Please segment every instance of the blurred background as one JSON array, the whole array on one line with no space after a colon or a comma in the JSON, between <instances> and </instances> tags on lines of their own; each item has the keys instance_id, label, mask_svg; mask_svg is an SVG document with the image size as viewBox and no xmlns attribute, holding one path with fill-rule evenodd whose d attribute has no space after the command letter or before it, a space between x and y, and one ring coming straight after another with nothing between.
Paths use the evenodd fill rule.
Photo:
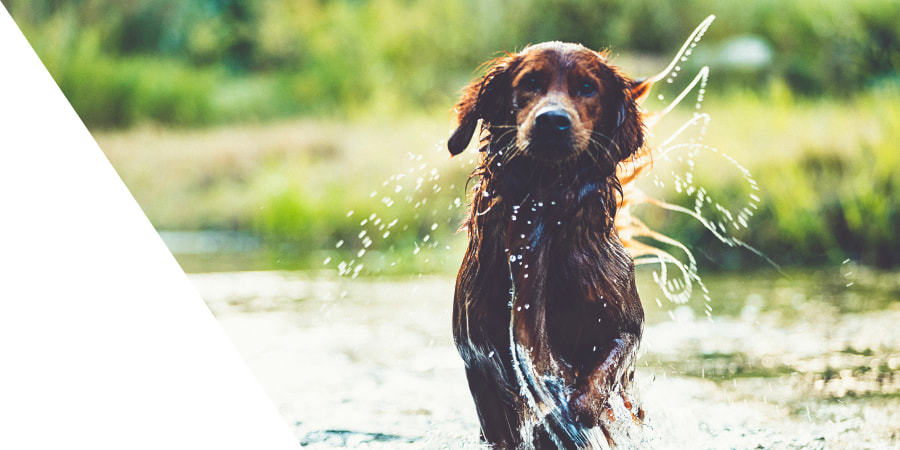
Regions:
<instances>
[{"instance_id":1,"label":"blurred background","mask_svg":"<svg viewBox=\"0 0 900 450\"><path fill-rule=\"evenodd\" d=\"M705 140L749 169L761 188L759 210L739 237L783 267L838 264L847 259L882 268L900 265L900 154L895 143L900 142L900 6L893 0L806 0L733 3L699 0L674 3L645 0L609 1L565 0L549 8L531 0L420 2L401 0L341 1L143 0L2 0L149 217L189 271L207 264L296 269L319 267L327 257L335 264L362 251L409 253L458 242L456 230L464 208L446 206L464 203L469 160L448 165L440 147L451 128L451 109L462 87L479 74L478 65L502 52L550 39L580 42L594 48L611 48L618 64L636 78L661 71L696 25L711 13L718 17L682 70L691 77L702 64L712 67L703 109L714 118ZM721 245L699 223L683 215L648 212L643 216L651 226L701 252L709 270L767 266L761 257ZM716 169L694 175L724 203L745 197L742 177L724 177ZM360 238L361 222L374 213L385 222L397 221L386 238L383 228ZM419 169L418 156L442 171L443 180ZM370 270L400 259L380 259ZM416 270L445 270L417 263ZM403 174L414 185L398 187ZM690 105L680 115L690 118Z\"/></svg>"},{"instance_id":2,"label":"blurred background","mask_svg":"<svg viewBox=\"0 0 900 450\"><path fill-rule=\"evenodd\" d=\"M705 64L711 76L665 118L649 141L658 146L701 111L712 119L689 128L671 144L703 141L703 152L682 151L658 160L639 186L661 199L692 210L700 192L716 200L701 212L712 228L755 249L723 244L695 217L642 204L633 211L651 227L681 242L695 254L701 279L687 305L667 299L642 267L637 275L648 322L638 372L656 442L697 448L897 448L900 413L900 133L900 4L895 0L761 0L752 2L623 0L501 1L323 0L1 0L303 444L314 446L353 445L430 448L477 444L477 423L449 332L453 279L464 250L465 235L456 231L464 215L473 151L450 160L444 144L453 126L452 108L464 86L484 71L484 61L544 40L563 40L611 50L615 63L636 78L655 75L666 66L693 30L710 13L718 17L669 82L660 82L645 106L653 112L666 107Z\"/></svg>"}]
</instances>

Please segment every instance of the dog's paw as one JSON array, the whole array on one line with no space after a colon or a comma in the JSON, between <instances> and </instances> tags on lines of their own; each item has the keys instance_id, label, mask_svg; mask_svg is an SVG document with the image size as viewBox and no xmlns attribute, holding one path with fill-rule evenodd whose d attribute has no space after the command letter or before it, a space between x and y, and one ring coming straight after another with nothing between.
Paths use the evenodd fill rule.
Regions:
<instances>
[{"instance_id":1,"label":"dog's paw","mask_svg":"<svg viewBox=\"0 0 900 450\"><path fill-rule=\"evenodd\" d=\"M594 428L600 421L602 414L607 413L608 409L604 407L603 403L597 396L593 390L581 391L583 390L575 390L570 397L569 407L573 415L574 421L588 428Z\"/></svg>"},{"instance_id":2,"label":"dog's paw","mask_svg":"<svg viewBox=\"0 0 900 450\"><path fill-rule=\"evenodd\" d=\"M632 422L639 424L643 423L645 417L645 413L642 407L633 401L632 400L627 393L623 391L621 395L623 401L623 405Z\"/></svg>"}]
</instances>

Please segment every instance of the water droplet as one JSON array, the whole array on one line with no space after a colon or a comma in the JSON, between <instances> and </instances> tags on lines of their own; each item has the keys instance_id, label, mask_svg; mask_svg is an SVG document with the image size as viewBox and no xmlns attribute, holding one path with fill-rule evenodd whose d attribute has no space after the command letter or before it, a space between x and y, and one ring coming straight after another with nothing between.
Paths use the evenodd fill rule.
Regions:
<instances>
[{"instance_id":1,"label":"water droplet","mask_svg":"<svg viewBox=\"0 0 900 450\"><path fill-rule=\"evenodd\" d=\"M344 245L344 240L339 240L336 244L335 248L339 248Z\"/></svg>"}]
</instances>

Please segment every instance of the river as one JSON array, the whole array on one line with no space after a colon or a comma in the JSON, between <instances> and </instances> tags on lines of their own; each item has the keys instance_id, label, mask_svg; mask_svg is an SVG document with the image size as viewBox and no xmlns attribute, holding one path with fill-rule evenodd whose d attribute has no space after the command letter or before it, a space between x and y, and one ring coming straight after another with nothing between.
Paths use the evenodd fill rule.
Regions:
<instances>
[{"instance_id":1,"label":"river","mask_svg":"<svg viewBox=\"0 0 900 450\"><path fill-rule=\"evenodd\" d=\"M647 415L641 446L656 448L772 449L863 449L900 448L900 295L900 274L875 271L849 264L834 269L798 274L757 273L704 276L711 301L694 298L685 306L659 300L648 272L638 274L647 319L635 384ZM302 444L311 448L479 448L477 419L461 364L449 332L453 279L448 276L420 276L368 279L341 278L330 272L220 272L188 275Z\"/></svg>"}]
</instances>

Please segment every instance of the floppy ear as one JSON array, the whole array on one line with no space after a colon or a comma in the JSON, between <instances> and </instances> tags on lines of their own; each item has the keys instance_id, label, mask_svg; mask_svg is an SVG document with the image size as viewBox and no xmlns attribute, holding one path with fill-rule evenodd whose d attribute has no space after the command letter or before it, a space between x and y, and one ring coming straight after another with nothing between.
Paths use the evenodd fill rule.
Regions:
<instances>
[{"instance_id":1,"label":"floppy ear","mask_svg":"<svg viewBox=\"0 0 900 450\"><path fill-rule=\"evenodd\" d=\"M485 76L474 81L465 89L462 97L455 107L459 123L457 128L448 140L448 149L453 156L462 152L468 145L476 129L479 118L486 124L503 122L505 114L509 114L511 85L510 76L514 55L508 55L494 60L492 67Z\"/></svg>"},{"instance_id":2,"label":"floppy ear","mask_svg":"<svg viewBox=\"0 0 900 450\"><path fill-rule=\"evenodd\" d=\"M644 128L637 105L647 97L653 82L646 80L634 81L620 74L615 74L617 93L615 98L617 114L616 125L612 140L617 153L617 162L626 159L635 153L644 143Z\"/></svg>"}]
</instances>

